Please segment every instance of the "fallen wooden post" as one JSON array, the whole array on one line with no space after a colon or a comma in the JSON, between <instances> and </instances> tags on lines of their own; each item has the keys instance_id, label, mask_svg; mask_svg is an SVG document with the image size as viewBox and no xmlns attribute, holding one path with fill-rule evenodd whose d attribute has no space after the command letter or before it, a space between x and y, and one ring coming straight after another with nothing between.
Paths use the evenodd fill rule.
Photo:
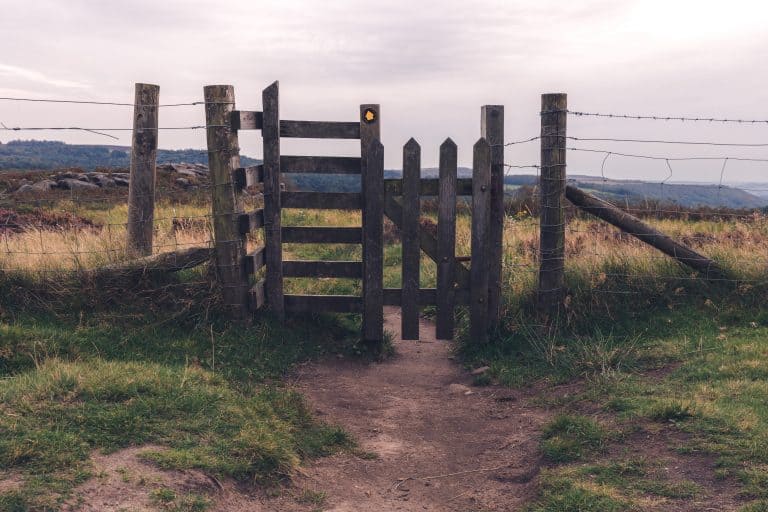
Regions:
<instances>
[{"instance_id":1,"label":"fallen wooden post","mask_svg":"<svg viewBox=\"0 0 768 512\"><path fill-rule=\"evenodd\" d=\"M717 263L646 224L639 219L623 211L607 202L573 186L567 185L565 194L567 199L576 206L642 241L695 270L703 274L706 279L730 279L728 273L720 267Z\"/></svg>"},{"instance_id":2,"label":"fallen wooden post","mask_svg":"<svg viewBox=\"0 0 768 512\"><path fill-rule=\"evenodd\" d=\"M175 272L201 265L210 261L213 254L212 249L207 247L194 247L177 251L158 254L100 267L89 271L90 276L95 279L119 279L140 277L144 275L162 273Z\"/></svg>"}]
</instances>

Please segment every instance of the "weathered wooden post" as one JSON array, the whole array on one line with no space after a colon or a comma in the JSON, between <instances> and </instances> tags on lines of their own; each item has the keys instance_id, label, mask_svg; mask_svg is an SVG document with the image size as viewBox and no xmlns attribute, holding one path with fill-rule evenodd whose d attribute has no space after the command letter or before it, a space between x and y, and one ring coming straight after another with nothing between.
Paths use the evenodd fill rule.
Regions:
<instances>
[{"instance_id":1,"label":"weathered wooden post","mask_svg":"<svg viewBox=\"0 0 768 512\"><path fill-rule=\"evenodd\" d=\"M564 285L565 240L565 215L564 206L566 182L566 140L567 94L543 94L541 105L541 150L540 195L541 206L540 223L540 263L538 293L538 305L541 312L550 317L557 315L562 304Z\"/></svg>"},{"instance_id":2,"label":"weathered wooden post","mask_svg":"<svg viewBox=\"0 0 768 512\"><path fill-rule=\"evenodd\" d=\"M281 213L282 204L281 199L280 133L279 98L279 82L276 81L264 90L262 94L263 110L263 123L262 128L263 148L264 184L264 216L266 259L266 298L269 309L280 319L284 319L285 311L283 283Z\"/></svg>"},{"instance_id":3,"label":"weathered wooden post","mask_svg":"<svg viewBox=\"0 0 768 512\"><path fill-rule=\"evenodd\" d=\"M384 149L379 141L380 133L380 110L377 104L365 104L360 106L361 167L363 210L362 214L363 240L363 341L375 350L379 348L383 339L383 250L384 166Z\"/></svg>"},{"instance_id":4,"label":"weathered wooden post","mask_svg":"<svg viewBox=\"0 0 768 512\"><path fill-rule=\"evenodd\" d=\"M418 299L420 284L420 243L419 239L421 154L419 145L412 137L403 148L403 163L402 192L403 215L401 232L402 246L402 276L401 327L402 339L407 340L419 340L419 310Z\"/></svg>"},{"instance_id":5,"label":"weathered wooden post","mask_svg":"<svg viewBox=\"0 0 768 512\"><path fill-rule=\"evenodd\" d=\"M155 85L136 83L135 88L132 146L130 164L127 235L127 251L131 257L140 257L152 254L156 167L156 160L158 141L158 118L159 86Z\"/></svg>"},{"instance_id":6,"label":"weathered wooden post","mask_svg":"<svg viewBox=\"0 0 768 512\"><path fill-rule=\"evenodd\" d=\"M456 225L457 145L448 137L440 147L439 166L438 214L437 239L437 287L436 338L441 339L453 339L454 331L455 286L456 264L455 255Z\"/></svg>"},{"instance_id":7,"label":"weathered wooden post","mask_svg":"<svg viewBox=\"0 0 768 512\"><path fill-rule=\"evenodd\" d=\"M491 147L491 177L489 245L489 296L488 300L489 326L493 329L498 325L501 315L501 300L504 222L505 218L504 205L504 107L500 105L486 105L481 108L481 136L487 140Z\"/></svg>"},{"instance_id":8,"label":"weathered wooden post","mask_svg":"<svg viewBox=\"0 0 768 512\"><path fill-rule=\"evenodd\" d=\"M248 298L249 284L244 263L246 255L246 238L239 231L239 218L243 211L242 197L235 189L233 181L233 172L240 167L239 147L237 133L231 126L231 113L234 109L234 87L227 85L213 85L204 87L208 154L211 181L214 242L217 275L223 291L223 301L233 319L247 322L249 318Z\"/></svg>"},{"instance_id":9,"label":"weathered wooden post","mask_svg":"<svg viewBox=\"0 0 768 512\"><path fill-rule=\"evenodd\" d=\"M472 208L471 248L472 259L470 271L471 275L470 286L470 332L472 341L481 343L488 342L489 316L488 303L489 291L489 240L491 203L490 199L491 177L491 149L486 139L481 138L473 147Z\"/></svg>"}]
</instances>

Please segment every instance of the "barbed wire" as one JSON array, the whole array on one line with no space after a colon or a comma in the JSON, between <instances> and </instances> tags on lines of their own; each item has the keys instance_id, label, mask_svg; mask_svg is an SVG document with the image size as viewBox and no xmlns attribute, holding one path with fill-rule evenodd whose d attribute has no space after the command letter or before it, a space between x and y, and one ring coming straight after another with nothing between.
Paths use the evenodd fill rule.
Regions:
<instances>
[{"instance_id":1,"label":"barbed wire","mask_svg":"<svg viewBox=\"0 0 768 512\"><path fill-rule=\"evenodd\" d=\"M639 114L624 114L602 113L577 111L567 110L560 110L542 111L541 114L556 113L564 112L570 115L581 117L595 117L620 119L641 120L695 122L709 122L747 124L768 124L768 119L752 119L724 118L700 116L672 116Z\"/></svg>"},{"instance_id":2,"label":"barbed wire","mask_svg":"<svg viewBox=\"0 0 768 512\"><path fill-rule=\"evenodd\" d=\"M89 105L139 107L172 107L193 106L213 104L230 104L234 105L234 102L218 102L196 101L160 104L140 104L115 101L77 100L65 99L49 99L21 97L0 97L0 101L31 102L68 104Z\"/></svg>"}]
</instances>

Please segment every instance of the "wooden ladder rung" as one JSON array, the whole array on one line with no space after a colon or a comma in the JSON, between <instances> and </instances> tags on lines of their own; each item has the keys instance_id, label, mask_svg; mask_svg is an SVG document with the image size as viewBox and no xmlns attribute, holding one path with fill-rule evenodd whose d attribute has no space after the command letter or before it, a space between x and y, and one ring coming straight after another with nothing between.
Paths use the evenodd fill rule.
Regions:
<instances>
[{"instance_id":1,"label":"wooden ladder rung","mask_svg":"<svg viewBox=\"0 0 768 512\"><path fill-rule=\"evenodd\" d=\"M247 186L259 183L263 183L264 173L262 164L253 166L236 168L232 174L232 179L235 190L239 192L246 188Z\"/></svg>"},{"instance_id":2,"label":"wooden ladder rung","mask_svg":"<svg viewBox=\"0 0 768 512\"><path fill-rule=\"evenodd\" d=\"M244 260L245 271L248 275L257 273L256 272L260 269L264 267L266 263L265 248L263 246L258 248L252 253L246 256Z\"/></svg>"},{"instance_id":3,"label":"wooden ladder rung","mask_svg":"<svg viewBox=\"0 0 768 512\"><path fill-rule=\"evenodd\" d=\"M256 311L265 305L266 301L265 286L265 280L261 279L251 288L249 292L250 300L250 307L252 311Z\"/></svg>"},{"instance_id":4,"label":"wooden ladder rung","mask_svg":"<svg viewBox=\"0 0 768 512\"><path fill-rule=\"evenodd\" d=\"M287 260L282 263L283 277L324 277L347 278L362 278L362 262L358 261L301 261Z\"/></svg>"},{"instance_id":5,"label":"wooden ladder rung","mask_svg":"<svg viewBox=\"0 0 768 512\"><path fill-rule=\"evenodd\" d=\"M282 243L297 243L358 244L362 243L362 227L282 227Z\"/></svg>"},{"instance_id":6,"label":"wooden ladder rung","mask_svg":"<svg viewBox=\"0 0 768 512\"><path fill-rule=\"evenodd\" d=\"M291 312L326 312L349 313L361 313L363 304L360 296L336 295L296 295L286 294L284 297L285 310Z\"/></svg>"},{"instance_id":7,"label":"wooden ladder rung","mask_svg":"<svg viewBox=\"0 0 768 512\"><path fill-rule=\"evenodd\" d=\"M238 226L240 234L243 235L247 234L254 230L264 226L264 209L259 209L252 212L241 214L238 217Z\"/></svg>"}]
</instances>

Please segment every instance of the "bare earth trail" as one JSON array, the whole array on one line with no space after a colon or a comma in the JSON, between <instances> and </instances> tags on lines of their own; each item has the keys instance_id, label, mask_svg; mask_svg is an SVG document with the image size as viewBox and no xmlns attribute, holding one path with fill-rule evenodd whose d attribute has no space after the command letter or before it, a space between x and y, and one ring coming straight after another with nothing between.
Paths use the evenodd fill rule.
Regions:
<instances>
[{"instance_id":1,"label":"bare earth trail","mask_svg":"<svg viewBox=\"0 0 768 512\"><path fill-rule=\"evenodd\" d=\"M400 310L388 307L385 312L385 329L394 334L396 355L383 363L367 365L342 360L311 365L301 369L296 386L306 397L321 419L343 426L357 439L362 450L377 455L370 459L344 454L319 460L296 479L296 485L326 494L325 510L337 512L398 511L514 511L530 496L532 483L539 466L537 447L541 425L548 419L545 411L525 405L524 392L494 387L469 387L472 377L451 359L451 343L435 340L433 323L421 319L420 341L400 341ZM284 502L272 510L305 510L295 503Z\"/></svg>"}]
</instances>

